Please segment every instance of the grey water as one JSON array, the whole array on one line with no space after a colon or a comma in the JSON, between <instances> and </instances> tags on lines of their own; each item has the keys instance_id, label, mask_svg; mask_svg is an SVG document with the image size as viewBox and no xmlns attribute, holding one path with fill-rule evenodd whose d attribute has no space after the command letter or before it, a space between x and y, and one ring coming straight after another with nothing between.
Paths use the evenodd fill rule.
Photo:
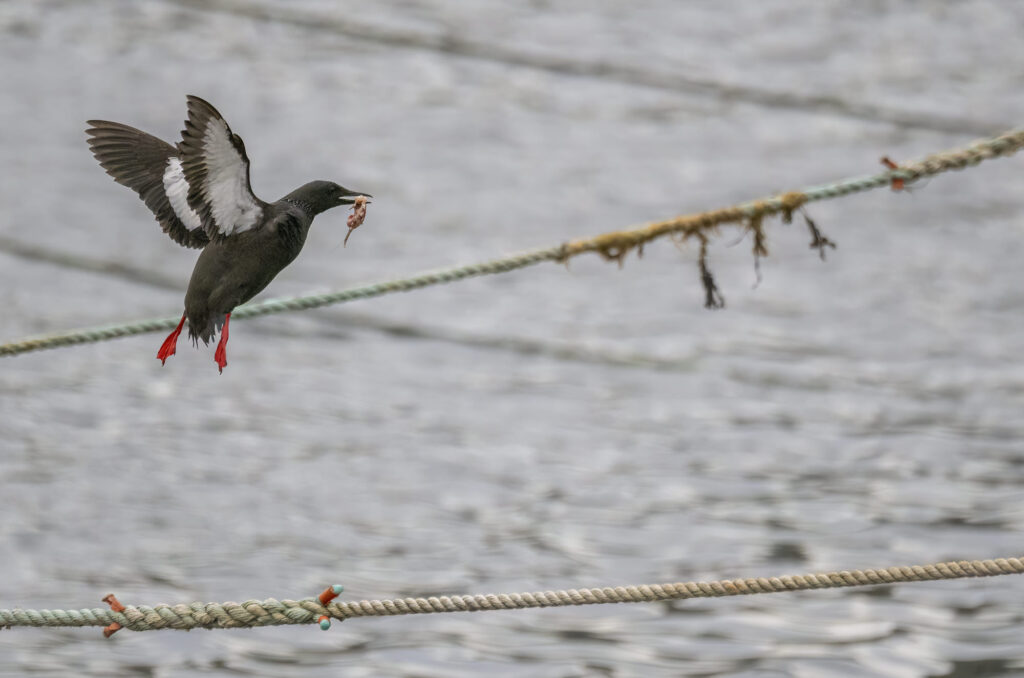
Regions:
<instances>
[{"instance_id":1,"label":"grey water","mask_svg":"<svg viewBox=\"0 0 1024 678\"><path fill-rule=\"evenodd\" d=\"M182 344L164 368L154 359L162 333L0 359L0 608L98 608L107 592L134 604L306 597L341 582L349 599L501 592L760 576L1020 555L1024 522L1024 157L939 176L909 192L880 191L811 205L807 212L838 247L821 262L802 221L765 223L770 253L755 274L750 238L728 227L711 244L710 263L728 306L705 311L694 243L654 242L618 267L595 256L345 305L233 323L226 371L218 376L211 348ZM1024 4L1009 2L675 2L386 0L378 3L5 0L0 9L0 339L179 313L195 253L171 243L136 196L106 177L85 147L85 119L115 119L174 141L181 129L187 93L210 99L247 144L255 194L271 201L314 177L373 192L368 219L343 248L344 212L319 216L305 250L262 297L319 292L492 257L879 170L880 155L904 161L1021 124ZM118 634L104 641L98 628L0 630L0 676L508 676L955 677L1024 675L1024 578L1002 578L685 602L351 620L324 633L313 627Z\"/></svg>"}]
</instances>

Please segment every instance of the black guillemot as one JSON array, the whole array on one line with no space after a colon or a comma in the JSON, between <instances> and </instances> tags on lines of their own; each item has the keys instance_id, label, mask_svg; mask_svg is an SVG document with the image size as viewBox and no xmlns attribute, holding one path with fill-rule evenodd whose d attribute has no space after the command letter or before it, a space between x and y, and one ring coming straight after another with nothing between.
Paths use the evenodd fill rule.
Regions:
<instances>
[{"instance_id":1,"label":"black guillemot","mask_svg":"<svg viewBox=\"0 0 1024 678\"><path fill-rule=\"evenodd\" d=\"M233 133L220 113L201 97L187 96L188 115L180 142L174 146L144 132L116 122L89 120L88 143L101 166L119 183L136 191L154 214L164 231L180 246L203 249L194 268L185 297L185 309L180 322L163 343L156 357L163 362L175 352L177 339L187 318L189 335L197 346L200 339L206 344L221 330L215 356L220 372L225 367L228 326L232 310L261 292L301 251L314 216L339 205L355 205L360 217L348 219L350 229L361 224L369 194L353 191L329 181L312 181L270 204L254 196L249 182L249 161L241 138Z\"/></svg>"}]
</instances>

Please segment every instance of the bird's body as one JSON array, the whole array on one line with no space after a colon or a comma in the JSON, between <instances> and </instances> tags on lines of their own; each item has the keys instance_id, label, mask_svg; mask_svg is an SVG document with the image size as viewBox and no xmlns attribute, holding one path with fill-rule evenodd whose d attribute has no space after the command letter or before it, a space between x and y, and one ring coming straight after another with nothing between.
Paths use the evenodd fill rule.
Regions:
<instances>
[{"instance_id":1,"label":"bird's body","mask_svg":"<svg viewBox=\"0 0 1024 678\"><path fill-rule=\"evenodd\" d=\"M226 345L231 311L263 290L301 251L314 216L337 205L352 205L360 194L328 181L311 181L274 203L265 203L254 195L249 184L249 163L243 143L211 105L197 97L189 96L187 125L176 147L135 128L107 121L90 120L89 143L100 164L118 182L136 191L156 216L164 231L176 242L187 247L202 248L187 289L182 321L162 345L157 357L163 361L175 352L176 341L186 319L192 340L207 343L221 330L221 337L215 356L221 371L226 364Z\"/></svg>"},{"instance_id":2,"label":"bird's body","mask_svg":"<svg viewBox=\"0 0 1024 678\"><path fill-rule=\"evenodd\" d=\"M206 245L200 254L193 271L185 297L185 305L190 337L207 343L213 338L218 324L233 308L248 301L268 286L275 276L296 258L304 245L313 216L305 213L296 205L275 203L269 207L276 213L259 231L240 233L230 239L215 240Z\"/></svg>"}]
</instances>

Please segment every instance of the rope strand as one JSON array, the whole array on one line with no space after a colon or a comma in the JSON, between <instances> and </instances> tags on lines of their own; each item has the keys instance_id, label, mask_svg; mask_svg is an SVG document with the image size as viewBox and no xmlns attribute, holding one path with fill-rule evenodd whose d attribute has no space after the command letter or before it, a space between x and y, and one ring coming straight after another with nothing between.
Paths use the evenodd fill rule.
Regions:
<instances>
[{"instance_id":1,"label":"rope strand","mask_svg":"<svg viewBox=\"0 0 1024 678\"><path fill-rule=\"evenodd\" d=\"M649 602L893 584L899 583L1024 574L1024 562L1020 557L944 562L934 564L787 576L617 587L585 588L553 591L392 599L321 604L316 597L299 600L278 600L273 598L236 602L143 606L126 605L121 612L100 608L73 610L0 609L0 627L66 627L119 625L133 631L235 628L317 623L322 615L341 620L358 617L503 610L600 604Z\"/></svg>"},{"instance_id":2,"label":"rope strand","mask_svg":"<svg viewBox=\"0 0 1024 678\"><path fill-rule=\"evenodd\" d=\"M501 258L348 289L330 293L270 300L238 307L232 314L233 320L289 311L304 310L415 289L485 275L504 273L546 261L561 262L587 252L597 252L606 259L621 262L626 254L655 239L668 235L684 238L699 236L708 237L719 225L757 223L759 228L764 217L779 214L789 221L794 210L809 202L830 199L891 185L894 179L909 182L948 171L965 169L983 161L1013 154L1024 146L1024 128L983 140L964 148L941 152L878 174L857 177L744 203L719 210L684 216L516 254ZM57 333L0 344L0 356L11 356L37 350L104 341L116 338L173 329L181 316L174 316Z\"/></svg>"}]
</instances>

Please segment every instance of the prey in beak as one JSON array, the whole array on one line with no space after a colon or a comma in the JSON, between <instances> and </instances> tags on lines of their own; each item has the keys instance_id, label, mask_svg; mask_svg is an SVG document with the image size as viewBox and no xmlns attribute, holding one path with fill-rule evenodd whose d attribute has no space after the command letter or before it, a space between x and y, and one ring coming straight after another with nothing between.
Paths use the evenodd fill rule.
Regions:
<instances>
[{"instance_id":1,"label":"prey in beak","mask_svg":"<svg viewBox=\"0 0 1024 678\"><path fill-rule=\"evenodd\" d=\"M362 225L366 217L367 207L370 201L368 198L372 197L365 194L358 194L351 198L345 197L341 199L342 204L352 204L352 213L348 216L347 221L348 231L343 242L343 247L347 246L347 242L350 236L355 229Z\"/></svg>"}]
</instances>

